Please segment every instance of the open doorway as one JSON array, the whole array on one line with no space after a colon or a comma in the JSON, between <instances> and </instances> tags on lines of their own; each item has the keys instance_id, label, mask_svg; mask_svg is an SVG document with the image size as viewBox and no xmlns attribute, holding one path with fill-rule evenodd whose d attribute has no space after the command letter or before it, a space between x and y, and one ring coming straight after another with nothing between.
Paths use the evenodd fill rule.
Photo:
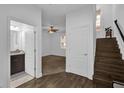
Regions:
<instances>
[{"instance_id":1,"label":"open doorway","mask_svg":"<svg viewBox=\"0 0 124 93\"><path fill-rule=\"evenodd\" d=\"M59 29L61 28L56 26L54 27L58 29L58 31L54 32L49 32L48 29L50 27L45 27L47 28L43 29L42 38L42 56L43 54L42 59L42 70L43 76L46 75L54 74L56 73L65 72L65 62L66 56L65 58L66 54L65 56L66 52L65 54L66 50L66 36L65 32L66 34L65 30Z\"/></svg>"},{"instance_id":2,"label":"open doorway","mask_svg":"<svg viewBox=\"0 0 124 93\"><path fill-rule=\"evenodd\" d=\"M10 87L16 87L34 78L35 76L35 69L34 69L36 64L35 63L35 37L34 26L27 24L14 20L9 20L10 42Z\"/></svg>"}]
</instances>

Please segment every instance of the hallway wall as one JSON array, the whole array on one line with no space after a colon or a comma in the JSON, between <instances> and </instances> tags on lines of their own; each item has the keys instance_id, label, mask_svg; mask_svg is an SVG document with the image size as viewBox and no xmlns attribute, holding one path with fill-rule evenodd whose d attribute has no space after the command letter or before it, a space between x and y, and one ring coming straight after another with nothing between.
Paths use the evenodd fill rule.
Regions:
<instances>
[{"instance_id":1,"label":"hallway wall","mask_svg":"<svg viewBox=\"0 0 124 93\"><path fill-rule=\"evenodd\" d=\"M43 47L42 50L42 56L52 55L65 56L65 49L62 49L60 45L60 37L65 33L63 32L58 32L51 34L50 35L47 31L43 31L42 38L42 43Z\"/></svg>"},{"instance_id":2,"label":"hallway wall","mask_svg":"<svg viewBox=\"0 0 124 93\"><path fill-rule=\"evenodd\" d=\"M123 12L124 8L124 5L122 4L123 5L118 4L114 4L116 5L113 5L113 12L114 20L118 19L117 20L117 24L118 23L121 30L124 36L124 10ZM122 55L123 60L124 58L124 43L121 37L120 36L120 35L117 28L115 24L114 25L114 29L115 35L117 39L119 45L120 51Z\"/></svg>"},{"instance_id":3,"label":"hallway wall","mask_svg":"<svg viewBox=\"0 0 124 93\"><path fill-rule=\"evenodd\" d=\"M119 24L120 24L121 29L123 34L124 34L124 10L123 12L124 8L124 5L115 5L114 9L115 8L114 16L115 14L114 19L117 19Z\"/></svg>"},{"instance_id":4,"label":"hallway wall","mask_svg":"<svg viewBox=\"0 0 124 93\"><path fill-rule=\"evenodd\" d=\"M96 37L99 38L104 38L105 36L105 30L103 30L107 27L111 26L113 30L113 5L111 4L98 4L99 8L101 11L101 31L100 32L96 32ZM113 35L114 35L114 34L113 33Z\"/></svg>"},{"instance_id":5,"label":"hallway wall","mask_svg":"<svg viewBox=\"0 0 124 93\"><path fill-rule=\"evenodd\" d=\"M51 41L51 35L48 35L50 34L46 31L42 31L42 56L52 55L51 54L51 50L50 52L51 48L51 44L50 39Z\"/></svg>"},{"instance_id":6,"label":"hallway wall","mask_svg":"<svg viewBox=\"0 0 124 93\"><path fill-rule=\"evenodd\" d=\"M51 41L52 39L51 44L52 42L51 47L52 45L51 54L55 55L64 56L65 56L65 54L66 50L61 48L60 43L60 39L62 35L63 37L64 33L65 32L59 32L57 33L53 33L55 34L51 35Z\"/></svg>"}]
</instances>

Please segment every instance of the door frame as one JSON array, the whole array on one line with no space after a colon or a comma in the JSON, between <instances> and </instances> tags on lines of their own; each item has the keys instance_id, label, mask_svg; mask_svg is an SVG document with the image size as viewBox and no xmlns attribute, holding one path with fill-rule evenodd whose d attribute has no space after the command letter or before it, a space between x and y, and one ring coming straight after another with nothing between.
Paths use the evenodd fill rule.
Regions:
<instances>
[{"instance_id":1,"label":"door frame","mask_svg":"<svg viewBox=\"0 0 124 93\"><path fill-rule=\"evenodd\" d=\"M8 72L8 87L10 87L11 76L10 71L11 73L11 67L10 69L11 64L10 57L10 49L11 45L10 47L10 40L11 42L10 38L11 40L10 34L10 30L11 32L10 27L10 22L11 20L22 23L29 25L34 27L34 32L33 30L34 34L34 79L36 76L36 50L35 52L36 48L36 26L35 25L20 19L12 16L8 16L7 19L7 33L8 39L7 37L8 43L7 41L8 47L7 46L8 50L8 69L9 67Z\"/></svg>"}]
</instances>

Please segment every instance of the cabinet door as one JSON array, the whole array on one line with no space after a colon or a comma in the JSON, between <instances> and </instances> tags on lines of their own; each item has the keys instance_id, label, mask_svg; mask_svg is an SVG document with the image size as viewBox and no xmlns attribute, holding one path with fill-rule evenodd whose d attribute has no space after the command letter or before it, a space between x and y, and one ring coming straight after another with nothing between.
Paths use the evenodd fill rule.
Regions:
<instances>
[{"instance_id":1,"label":"cabinet door","mask_svg":"<svg viewBox=\"0 0 124 93\"><path fill-rule=\"evenodd\" d=\"M13 56L11 56L11 75L16 73L16 61L17 59Z\"/></svg>"},{"instance_id":2,"label":"cabinet door","mask_svg":"<svg viewBox=\"0 0 124 93\"><path fill-rule=\"evenodd\" d=\"M25 56L23 55L14 55L16 56L11 56L11 74L13 74L24 71L25 69L25 59L24 61Z\"/></svg>"},{"instance_id":3,"label":"cabinet door","mask_svg":"<svg viewBox=\"0 0 124 93\"><path fill-rule=\"evenodd\" d=\"M15 64L16 71L17 73L20 72L24 71L24 55L18 55L16 58L17 60Z\"/></svg>"}]
</instances>

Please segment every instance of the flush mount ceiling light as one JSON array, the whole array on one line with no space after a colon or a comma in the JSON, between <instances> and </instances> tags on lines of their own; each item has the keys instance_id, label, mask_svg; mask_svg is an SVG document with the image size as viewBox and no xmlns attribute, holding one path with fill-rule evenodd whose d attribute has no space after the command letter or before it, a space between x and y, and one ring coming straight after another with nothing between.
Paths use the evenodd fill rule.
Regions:
<instances>
[{"instance_id":1,"label":"flush mount ceiling light","mask_svg":"<svg viewBox=\"0 0 124 93\"><path fill-rule=\"evenodd\" d=\"M50 33L53 33L58 31L57 27L56 29L52 24L48 29L49 34Z\"/></svg>"}]
</instances>

